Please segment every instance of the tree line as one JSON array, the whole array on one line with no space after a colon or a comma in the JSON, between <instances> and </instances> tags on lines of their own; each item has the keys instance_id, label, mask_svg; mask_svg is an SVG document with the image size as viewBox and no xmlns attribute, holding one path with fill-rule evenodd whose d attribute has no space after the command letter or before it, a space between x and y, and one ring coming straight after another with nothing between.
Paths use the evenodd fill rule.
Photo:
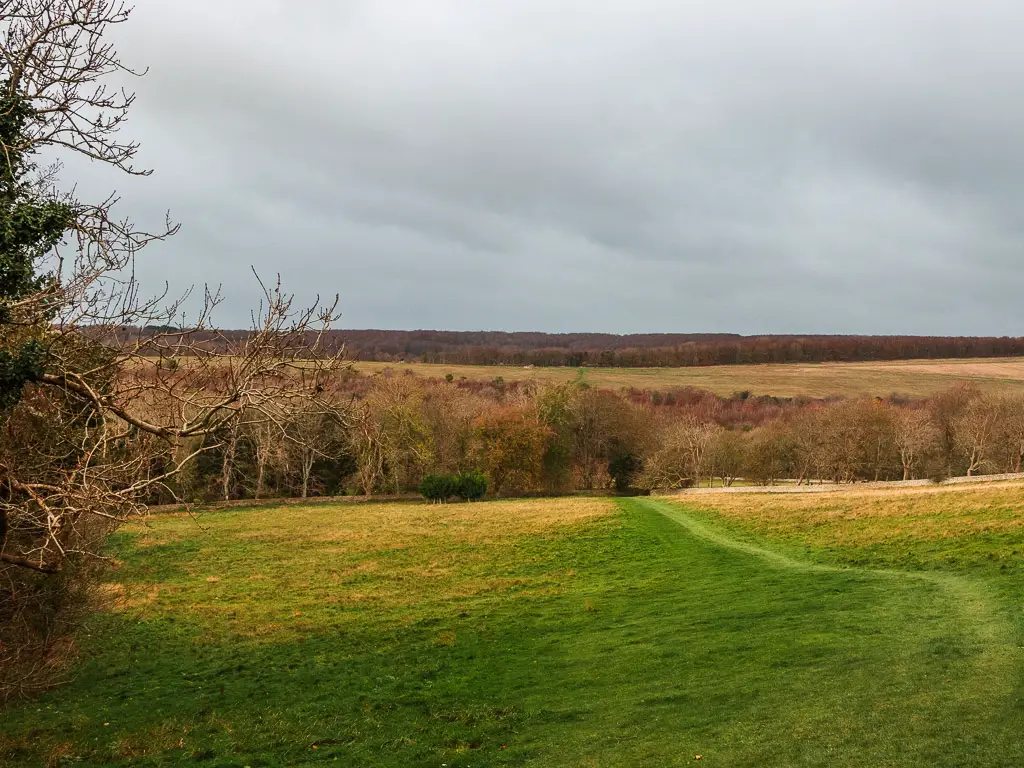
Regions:
<instances>
[{"instance_id":1,"label":"tree line","mask_svg":"<svg viewBox=\"0 0 1024 768\"><path fill-rule=\"evenodd\" d=\"M592 388L582 379L555 385L434 380L391 371L350 380L335 393L342 400L336 415L284 413L272 431L261 418L248 425L244 417L231 432L213 433L188 450L203 450L155 503L173 498L204 501L284 496L414 494L437 479L479 474L491 496L585 491L632 492L676 489L715 482L729 486L739 479L757 484L900 480L1021 471L1024 454L1024 394L987 394L971 385L958 385L926 399L788 400L739 394L726 398L690 389L660 393ZM305 436L302 442L279 438L293 433Z\"/></svg>"},{"instance_id":2,"label":"tree line","mask_svg":"<svg viewBox=\"0 0 1024 768\"><path fill-rule=\"evenodd\" d=\"M727 334L653 334L616 336L600 334L480 333L421 331L340 331L350 357L370 361L484 365L626 367L675 367L802 362L839 362L1015 356L1024 354L1024 338L973 337L764 335L747 337Z\"/></svg>"},{"instance_id":3,"label":"tree line","mask_svg":"<svg viewBox=\"0 0 1024 768\"><path fill-rule=\"evenodd\" d=\"M457 365L503 365L556 367L684 367L778 363L804 363L1007 357L1024 355L1024 338L1010 337L869 336L692 334L550 334L535 332L468 332L446 331L332 330L323 340L334 350L344 349L350 359L378 362L416 362ZM237 330L197 333L188 331L189 344L182 344L182 354L199 342L213 352L244 341L248 331ZM139 338L157 332L169 337L178 329L165 326L150 326L131 329Z\"/></svg>"}]
</instances>

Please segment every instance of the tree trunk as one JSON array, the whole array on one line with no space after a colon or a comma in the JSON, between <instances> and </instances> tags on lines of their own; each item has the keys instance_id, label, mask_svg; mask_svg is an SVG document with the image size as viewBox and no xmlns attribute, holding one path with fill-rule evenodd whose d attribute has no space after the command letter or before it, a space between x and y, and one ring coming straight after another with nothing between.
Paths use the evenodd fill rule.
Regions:
<instances>
[{"instance_id":1,"label":"tree trunk","mask_svg":"<svg viewBox=\"0 0 1024 768\"><path fill-rule=\"evenodd\" d=\"M232 427L228 443L225 447L225 451L222 468L222 489L224 501L230 501L230 495L231 477L233 473L233 466L237 447L238 437L236 428Z\"/></svg>"},{"instance_id":2,"label":"tree trunk","mask_svg":"<svg viewBox=\"0 0 1024 768\"><path fill-rule=\"evenodd\" d=\"M308 493L309 481L313 464L315 460L315 452L307 450L302 454L302 481L301 498L308 498Z\"/></svg>"},{"instance_id":3,"label":"tree trunk","mask_svg":"<svg viewBox=\"0 0 1024 768\"><path fill-rule=\"evenodd\" d=\"M254 499L260 499L262 494L265 475L265 470L267 455L267 451L265 448L257 447L257 474L256 485L254 495Z\"/></svg>"}]
</instances>

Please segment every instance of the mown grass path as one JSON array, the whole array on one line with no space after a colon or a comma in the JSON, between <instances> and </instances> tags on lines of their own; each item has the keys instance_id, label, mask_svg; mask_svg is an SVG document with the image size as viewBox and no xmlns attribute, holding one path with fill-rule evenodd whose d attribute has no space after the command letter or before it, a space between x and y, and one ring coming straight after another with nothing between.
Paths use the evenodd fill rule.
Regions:
<instances>
[{"instance_id":1,"label":"mown grass path","mask_svg":"<svg viewBox=\"0 0 1024 768\"><path fill-rule=\"evenodd\" d=\"M88 658L73 684L5 715L0 727L0 765L261 766L329 764L351 766L680 766L693 764L727 766L1020 766L1024 755L1020 630L1007 597L1017 585L988 573L841 566L812 551L764 539L702 511L658 500L634 499L597 518L578 515L560 528L504 502L445 508L394 505L377 511L352 507L225 511L208 515L200 528L182 519L156 520L153 534L126 534L118 541L119 579L133 592L152 596L97 623ZM555 502L537 500L535 509L547 513ZM392 531L378 543L383 520Z\"/></svg>"},{"instance_id":2,"label":"mown grass path","mask_svg":"<svg viewBox=\"0 0 1024 768\"><path fill-rule=\"evenodd\" d=\"M760 559L770 566L819 573L858 571L894 585L894 590L917 581L937 585L945 594L947 605L945 619L951 631L960 633L962 646L971 649L973 664L969 674L954 683L957 691L949 690L949 698L958 698L981 712L1014 705L1014 696L1019 685L1024 657L1010 622L991 589L981 579L951 573L860 568L824 564L796 558L737 537L736 532L722 529L701 521L678 505L659 500L641 500L640 504L665 516L682 526L689 534L724 548L735 550Z\"/></svg>"}]
</instances>

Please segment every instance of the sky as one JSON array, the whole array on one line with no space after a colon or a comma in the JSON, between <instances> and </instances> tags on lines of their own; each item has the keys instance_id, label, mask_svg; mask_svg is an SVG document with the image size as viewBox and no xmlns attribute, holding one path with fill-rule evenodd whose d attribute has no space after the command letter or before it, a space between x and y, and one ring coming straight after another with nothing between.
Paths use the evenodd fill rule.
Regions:
<instances>
[{"instance_id":1,"label":"sky","mask_svg":"<svg viewBox=\"0 0 1024 768\"><path fill-rule=\"evenodd\" d=\"M226 299L215 318L226 327L245 327L259 290L250 268L281 282L303 302L339 294L343 328L567 331L1024 335L1024 45L1024 5L1004 0L706 0L429 0L137 0L135 15L114 36L125 63L149 72L132 84L138 95L125 134L142 142L139 161L155 170L148 179L122 179L96 166L71 163L67 171L83 192L119 190L124 214L158 225L166 209L183 225L178 236L141 254L137 270L145 288L222 285Z\"/></svg>"}]
</instances>

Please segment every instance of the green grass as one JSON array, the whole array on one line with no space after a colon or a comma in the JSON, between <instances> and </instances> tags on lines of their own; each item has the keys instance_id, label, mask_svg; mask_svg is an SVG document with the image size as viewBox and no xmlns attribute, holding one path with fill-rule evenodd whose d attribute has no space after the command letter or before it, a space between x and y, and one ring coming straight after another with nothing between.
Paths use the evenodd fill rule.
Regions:
<instances>
[{"instance_id":1,"label":"green grass","mask_svg":"<svg viewBox=\"0 0 1024 768\"><path fill-rule=\"evenodd\" d=\"M0 732L0 765L263 766L328 764L360 766L667 766L694 764L729 766L1016 766L1024 753L1020 591L1024 575L1017 562L984 556L989 544L1001 553L1024 543L1019 528L1004 526L991 542L983 525L962 525L947 539L858 536L837 545L842 516L806 511L801 523L783 527L781 514L685 507L662 501L541 500L434 507L408 505L346 506L222 511L201 518L170 517L117 537L119 610L101 616L84 642L86 657L72 684L4 714ZM974 553L953 563L941 555L942 545ZM751 494L750 508L778 500Z\"/></svg>"}]
</instances>

